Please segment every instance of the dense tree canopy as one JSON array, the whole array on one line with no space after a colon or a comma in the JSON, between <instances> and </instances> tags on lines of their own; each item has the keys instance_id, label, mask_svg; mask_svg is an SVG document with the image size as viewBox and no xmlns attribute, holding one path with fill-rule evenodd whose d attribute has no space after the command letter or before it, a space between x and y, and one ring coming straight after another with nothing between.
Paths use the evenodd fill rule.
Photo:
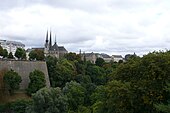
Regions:
<instances>
[{"instance_id":1,"label":"dense tree canopy","mask_svg":"<svg viewBox=\"0 0 170 113\"><path fill-rule=\"evenodd\" d=\"M12 70L8 71L7 71L4 76L3 78L5 85L11 95L12 94L15 92L13 91L19 89L20 86L19 86L22 80L21 81L21 76L18 75L18 73Z\"/></svg>"},{"instance_id":2,"label":"dense tree canopy","mask_svg":"<svg viewBox=\"0 0 170 113\"><path fill-rule=\"evenodd\" d=\"M47 112L45 113L56 111L54 112L79 113L169 113L170 97L169 85L170 81L170 51L166 52L156 52L150 53L140 58L135 55L131 57L130 56L126 62L117 63L113 62L106 63L106 62L101 65L93 64L88 61L82 61L76 57L76 54L71 53L64 57L66 58L59 59L52 57L48 57L46 58L49 75L51 84L54 89L44 89L39 91L35 94L37 99L33 97L33 101L35 101L30 110L36 113L40 108L40 112ZM56 90L60 96L56 94L50 93L57 87L61 87ZM42 83L38 81L33 83L38 83L35 87ZM33 81L38 79L33 77Z\"/></svg>"},{"instance_id":3,"label":"dense tree canopy","mask_svg":"<svg viewBox=\"0 0 170 113\"><path fill-rule=\"evenodd\" d=\"M63 93L67 96L69 105L69 109L71 112L71 110L75 111L79 108L78 107L84 104L85 96L85 92L86 92L85 88L80 85L79 83L72 81L68 83L67 83L65 87L63 89Z\"/></svg>"},{"instance_id":4,"label":"dense tree canopy","mask_svg":"<svg viewBox=\"0 0 170 113\"><path fill-rule=\"evenodd\" d=\"M156 109L159 111L167 113L170 113L170 98L168 98L167 101L167 103L163 103L155 104ZM167 83L167 86L165 87L168 92L168 97L170 97L170 83Z\"/></svg>"},{"instance_id":5,"label":"dense tree canopy","mask_svg":"<svg viewBox=\"0 0 170 113\"><path fill-rule=\"evenodd\" d=\"M1 45L0 46L0 56L3 56L3 49Z\"/></svg>"},{"instance_id":6,"label":"dense tree canopy","mask_svg":"<svg viewBox=\"0 0 170 113\"><path fill-rule=\"evenodd\" d=\"M26 51L25 50L21 48L17 48L16 52L15 53L15 57L17 57L19 59L26 59Z\"/></svg>"},{"instance_id":7,"label":"dense tree canopy","mask_svg":"<svg viewBox=\"0 0 170 113\"><path fill-rule=\"evenodd\" d=\"M104 60L103 58L97 58L95 64L100 67L102 67L103 66L105 61Z\"/></svg>"},{"instance_id":8,"label":"dense tree canopy","mask_svg":"<svg viewBox=\"0 0 170 113\"><path fill-rule=\"evenodd\" d=\"M70 52L70 53L65 54L64 56L67 60L74 61L76 60L79 61L81 60L81 56L78 54Z\"/></svg>"},{"instance_id":9,"label":"dense tree canopy","mask_svg":"<svg viewBox=\"0 0 170 113\"><path fill-rule=\"evenodd\" d=\"M40 90L35 94L34 94L32 98L33 98L33 105L28 109L26 113L67 113L68 104L67 101L67 97L63 95L63 94L60 88L43 88Z\"/></svg>"},{"instance_id":10,"label":"dense tree canopy","mask_svg":"<svg viewBox=\"0 0 170 113\"><path fill-rule=\"evenodd\" d=\"M62 60L61 60L57 63L51 64L54 66L49 66L51 67L47 69L49 69L50 76L49 74L50 78L50 79L52 87L64 87L66 83L71 81L71 79L73 79L76 73L76 71L74 63L65 59L64 59ZM50 72L51 69L53 72ZM47 64L49 64L48 61Z\"/></svg>"},{"instance_id":11,"label":"dense tree canopy","mask_svg":"<svg viewBox=\"0 0 170 113\"><path fill-rule=\"evenodd\" d=\"M33 92L34 93L40 89L46 86L46 82L44 73L43 72L38 70L34 70L34 71L30 73L29 78L30 78L30 82L28 86L27 92L30 96Z\"/></svg>"},{"instance_id":12,"label":"dense tree canopy","mask_svg":"<svg viewBox=\"0 0 170 113\"><path fill-rule=\"evenodd\" d=\"M146 112L155 113L157 112L154 106L153 106L155 103L164 102L162 103L166 102L167 98L167 91L165 90L166 82L168 82L170 79L170 74L169 76L170 70L170 53L168 52L152 52L154 53L149 53L149 54L141 58L136 57L128 60L129 61L124 64L120 65L117 69L116 73L114 73L114 79L119 80L123 83L129 82L131 87L130 88L131 90L129 91L133 92L133 99L132 97L131 102L133 105L133 111L136 112L140 113L141 111Z\"/></svg>"},{"instance_id":13,"label":"dense tree canopy","mask_svg":"<svg viewBox=\"0 0 170 113\"><path fill-rule=\"evenodd\" d=\"M43 50L35 49L36 50L32 50L29 54L29 59L32 60L40 60L40 61L45 59L44 52Z\"/></svg>"},{"instance_id":14,"label":"dense tree canopy","mask_svg":"<svg viewBox=\"0 0 170 113\"><path fill-rule=\"evenodd\" d=\"M5 49L3 49L3 58L9 57L8 56L8 51Z\"/></svg>"}]
</instances>

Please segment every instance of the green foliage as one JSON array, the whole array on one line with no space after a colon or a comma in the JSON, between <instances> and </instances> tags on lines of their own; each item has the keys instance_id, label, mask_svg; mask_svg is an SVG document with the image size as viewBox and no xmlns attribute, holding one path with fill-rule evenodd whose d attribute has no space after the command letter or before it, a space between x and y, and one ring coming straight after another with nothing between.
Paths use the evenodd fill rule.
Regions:
<instances>
[{"instance_id":1,"label":"green foliage","mask_svg":"<svg viewBox=\"0 0 170 113\"><path fill-rule=\"evenodd\" d=\"M85 74L85 69L86 67L84 62L82 61L74 61L74 62L76 69L77 74Z\"/></svg>"},{"instance_id":2,"label":"green foliage","mask_svg":"<svg viewBox=\"0 0 170 113\"><path fill-rule=\"evenodd\" d=\"M27 89L27 92L30 96L33 92L34 93L40 89L46 86L46 82L44 73L38 70L34 70L34 71L30 73L29 78L30 78L30 82Z\"/></svg>"},{"instance_id":3,"label":"green foliage","mask_svg":"<svg viewBox=\"0 0 170 113\"><path fill-rule=\"evenodd\" d=\"M155 104L156 109L159 111L166 113L170 113L170 100L169 97L166 103ZM169 95L170 98L170 83L168 83L166 89Z\"/></svg>"},{"instance_id":4,"label":"green foliage","mask_svg":"<svg viewBox=\"0 0 170 113\"><path fill-rule=\"evenodd\" d=\"M69 110L77 111L79 106L83 105L84 104L85 96L86 89L79 84L79 83L72 81L70 83L66 83L66 85L63 89L63 93L67 96L69 105Z\"/></svg>"},{"instance_id":5,"label":"green foliage","mask_svg":"<svg viewBox=\"0 0 170 113\"><path fill-rule=\"evenodd\" d=\"M70 53L65 54L64 57L68 60L73 61L77 60L75 61L81 61L81 56L78 54L70 52Z\"/></svg>"},{"instance_id":6,"label":"green foliage","mask_svg":"<svg viewBox=\"0 0 170 113\"><path fill-rule=\"evenodd\" d=\"M142 111L147 113L148 111L151 113L157 113L156 108L155 110L154 104L162 102L164 103L167 99L167 92L165 88L166 84L166 82L170 80L170 75L169 77L170 69L170 53L168 52L152 52L154 53L150 53L142 58L136 57L129 59L125 64L121 64L117 69L115 73L113 74L113 78L117 80L121 80L123 82L130 82L131 84L131 89L133 93L133 98L131 99L133 106L134 112L138 112L139 113Z\"/></svg>"},{"instance_id":7,"label":"green foliage","mask_svg":"<svg viewBox=\"0 0 170 113\"><path fill-rule=\"evenodd\" d=\"M21 76L19 76L17 72L15 72L12 70L8 71L7 71L3 77L3 78L5 85L5 86L8 90L10 94L13 94L15 92L13 91L19 89L19 84L20 84L22 80L21 81Z\"/></svg>"},{"instance_id":8,"label":"green foliage","mask_svg":"<svg viewBox=\"0 0 170 113\"><path fill-rule=\"evenodd\" d=\"M3 113L26 113L26 110L28 106L32 104L32 101L30 100L18 100L8 103L0 105L0 112Z\"/></svg>"},{"instance_id":9,"label":"green foliage","mask_svg":"<svg viewBox=\"0 0 170 113\"><path fill-rule=\"evenodd\" d=\"M77 113L91 113L91 109L88 107L83 106L79 106L78 109Z\"/></svg>"},{"instance_id":10,"label":"green foliage","mask_svg":"<svg viewBox=\"0 0 170 113\"><path fill-rule=\"evenodd\" d=\"M97 58L95 64L100 67L102 67L103 66L105 62L103 58Z\"/></svg>"},{"instance_id":11,"label":"green foliage","mask_svg":"<svg viewBox=\"0 0 170 113\"><path fill-rule=\"evenodd\" d=\"M29 54L29 59L32 60L40 60L40 61L45 59L44 52L45 51L41 50L35 49L36 50L32 50Z\"/></svg>"},{"instance_id":12,"label":"green foliage","mask_svg":"<svg viewBox=\"0 0 170 113\"><path fill-rule=\"evenodd\" d=\"M73 79L76 73L76 71L74 63L65 59L60 60L56 65L54 65L49 67L48 70L50 67L50 70L53 70L48 74L50 74L49 77L50 75L50 80L52 87L64 87L66 83L71 81L71 79ZM47 64L49 64L48 62Z\"/></svg>"},{"instance_id":13,"label":"green foliage","mask_svg":"<svg viewBox=\"0 0 170 113\"><path fill-rule=\"evenodd\" d=\"M9 103L9 105L8 105L10 110L15 113L25 113L28 106L32 104L32 101L30 100L19 100Z\"/></svg>"},{"instance_id":14,"label":"green foliage","mask_svg":"<svg viewBox=\"0 0 170 113\"><path fill-rule=\"evenodd\" d=\"M2 48L2 46L0 46L0 56L4 56L2 57L5 58L8 56L8 51L7 50Z\"/></svg>"},{"instance_id":15,"label":"green foliage","mask_svg":"<svg viewBox=\"0 0 170 113\"><path fill-rule=\"evenodd\" d=\"M26 59L26 51L25 50L21 48L17 48L16 52L15 53L15 57L17 57L19 59Z\"/></svg>"},{"instance_id":16,"label":"green foliage","mask_svg":"<svg viewBox=\"0 0 170 113\"><path fill-rule=\"evenodd\" d=\"M106 88L107 88L107 107L108 113L123 113L127 112L130 113L134 113L131 101L133 96L133 92L132 94L130 87L131 88L129 83L123 83L120 81L113 81L115 80L112 81L108 84Z\"/></svg>"},{"instance_id":17,"label":"green foliage","mask_svg":"<svg viewBox=\"0 0 170 113\"><path fill-rule=\"evenodd\" d=\"M0 56L3 56L3 49L1 45L0 46Z\"/></svg>"},{"instance_id":18,"label":"green foliage","mask_svg":"<svg viewBox=\"0 0 170 113\"><path fill-rule=\"evenodd\" d=\"M101 85L102 86L97 86L97 87L92 94L90 98L92 103L93 113L107 113L107 111L106 106L107 108L106 102L107 98L106 87Z\"/></svg>"},{"instance_id":19,"label":"green foliage","mask_svg":"<svg viewBox=\"0 0 170 113\"><path fill-rule=\"evenodd\" d=\"M5 49L3 49L3 58L6 58L8 55L8 51Z\"/></svg>"},{"instance_id":20,"label":"green foliage","mask_svg":"<svg viewBox=\"0 0 170 113\"><path fill-rule=\"evenodd\" d=\"M93 83L95 83L97 85L102 85L106 83L106 75L104 69L98 66L92 65L90 66L88 66L86 70L86 74L90 76Z\"/></svg>"},{"instance_id":21,"label":"green foliage","mask_svg":"<svg viewBox=\"0 0 170 113\"><path fill-rule=\"evenodd\" d=\"M7 106L6 108L6 104L0 104L0 111L1 113L6 112Z\"/></svg>"},{"instance_id":22,"label":"green foliage","mask_svg":"<svg viewBox=\"0 0 170 113\"><path fill-rule=\"evenodd\" d=\"M14 57L11 51L8 56L9 59L14 59Z\"/></svg>"},{"instance_id":23,"label":"green foliage","mask_svg":"<svg viewBox=\"0 0 170 113\"><path fill-rule=\"evenodd\" d=\"M78 60L75 56L75 54L70 54L66 58L68 59L58 59L51 57L47 57L46 59L51 83L53 87L61 87L59 88L44 88L38 91L37 90L45 86L45 81L44 75L39 77L43 73L34 73L30 74L30 79L32 83L28 84L31 90L29 90L37 93L33 97L33 104L27 109L27 113L169 113L170 103L169 96L170 98L170 85L168 84L170 80L170 51L165 52L154 52L144 56L142 58L138 57L134 57L128 58L128 61L123 63L116 63L112 62L108 63L98 66L93 64L89 62L83 62ZM25 109L25 105L16 104L10 109L18 111L19 107ZM2 105L0 107L0 111L6 107ZM44 85L39 85L43 83ZM62 91L59 89L62 88Z\"/></svg>"},{"instance_id":24,"label":"green foliage","mask_svg":"<svg viewBox=\"0 0 170 113\"><path fill-rule=\"evenodd\" d=\"M90 76L89 75L85 75L79 74L78 76L77 74L74 80L79 83L83 85L85 85L92 82Z\"/></svg>"},{"instance_id":25,"label":"green foliage","mask_svg":"<svg viewBox=\"0 0 170 113\"><path fill-rule=\"evenodd\" d=\"M61 88L42 88L42 89L38 91L34 94L32 98L33 98L33 105L28 109L26 113L67 113L67 106L68 108L67 100L66 96L64 96L60 89Z\"/></svg>"},{"instance_id":26,"label":"green foliage","mask_svg":"<svg viewBox=\"0 0 170 113\"><path fill-rule=\"evenodd\" d=\"M155 103L155 106L157 110L162 112L165 113L170 113L170 103L169 101L167 105L162 103L157 105Z\"/></svg>"}]
</instances>

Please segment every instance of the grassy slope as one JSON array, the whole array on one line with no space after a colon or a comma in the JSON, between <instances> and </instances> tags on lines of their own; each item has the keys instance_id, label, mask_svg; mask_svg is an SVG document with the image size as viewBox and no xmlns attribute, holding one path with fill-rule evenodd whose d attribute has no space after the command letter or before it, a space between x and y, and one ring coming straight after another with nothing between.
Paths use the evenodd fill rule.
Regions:
<instances>
[{"instance_id":1,"label":"grassy slope","mask_svg":"<svg viewBox=\"0 0 170 113\"><path fill-rule=\"evenodd\" d=\"M10 102L21 99L30 99L32 98L28 96L25 92L21 91L17 91L16 93L15 91L15 94L11 96L8 94L1 94L0 97L0 104L2 104Z\"/></svg>"}]
</instances>

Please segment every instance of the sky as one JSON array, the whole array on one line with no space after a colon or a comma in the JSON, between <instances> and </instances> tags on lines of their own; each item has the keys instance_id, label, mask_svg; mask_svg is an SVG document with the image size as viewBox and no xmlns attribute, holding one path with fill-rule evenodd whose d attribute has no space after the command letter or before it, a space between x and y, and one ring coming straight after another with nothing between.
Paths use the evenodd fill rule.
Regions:
<instances>
[{"instance_id":1,"label":"sky","mask_svg":"<svg viewBox=\"0 0 170 113\"><path fill-rule=\"evenodd\" d=\"M170 0L0 0L0 39L19 41L25 44L26 48L33 47L44 47L47 30L52 32L53 43L56 35L57 44L60 46L64 46L70 52L77 52L81 49L82 52L93 52L106 53L110 55L120 54L122 55L135 53L138 55L143 55L153 51L165 50L169 50L170 46L170 4Z\"/></svg>"}]
</instances>

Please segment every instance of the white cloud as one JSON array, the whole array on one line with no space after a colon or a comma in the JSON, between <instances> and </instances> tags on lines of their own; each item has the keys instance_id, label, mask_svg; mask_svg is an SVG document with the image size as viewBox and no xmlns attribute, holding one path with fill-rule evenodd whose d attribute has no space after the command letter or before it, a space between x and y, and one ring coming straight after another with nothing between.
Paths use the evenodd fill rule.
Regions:
<instances>
[{"instance_id":1,"label":"white cloud","mask_svg":"<svg viewBox=\"0 0 170 113\"><path fill-rule=\"evenodd\" d=\"M44 0L15 0L18 2L13 2L7 0L0 5L1 12L0 10L0 36L5 37L11 40L19 40L26 44L26 46L43 46L46 34L46 30L51 28L53 34L53 38L56 33L59 45L65 45L69 51L79 51L80 48L83 51L88 51L105 52L111 54L119 53L122 54L131 53L135 52L141 55L150 51L164 49L170 47L169 33L170 25L170 18L169 14L170 12L169 8L170 2L168 1L152 0L75 0L71 1L61 0L52 0L48 1Z\"/></svg>"}]
</instances>

